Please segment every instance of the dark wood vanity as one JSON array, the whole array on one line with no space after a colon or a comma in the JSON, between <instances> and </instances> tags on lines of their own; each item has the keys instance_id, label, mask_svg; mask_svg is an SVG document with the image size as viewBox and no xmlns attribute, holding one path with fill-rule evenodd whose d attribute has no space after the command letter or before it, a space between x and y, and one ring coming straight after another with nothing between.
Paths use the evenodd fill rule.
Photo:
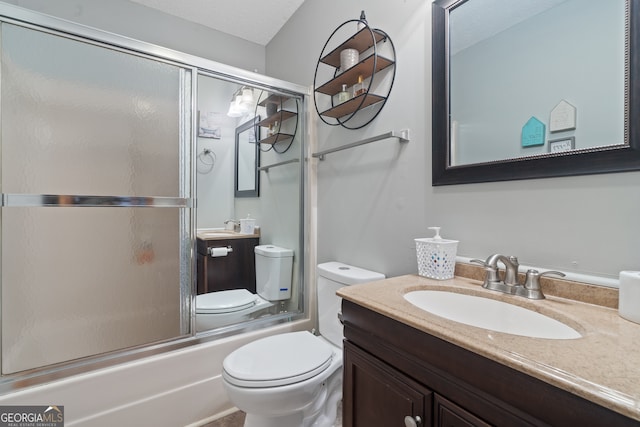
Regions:
<instances>
[{"instance_id":1,"label":"dark wood vanity","mask_svg":"<svg viewBox=\"0 0 640 427\"><path fill-rule=\"evenodd\" d=\"M640 426L639 422L540 380L424 332L350 301L343 300L344 333L345 337L344 364L343 427L434 426Z\"/></svg>"},{"instance_id":2,"label":"dark wood vanity","mask_svg":"<svg viewBox=\"0 0 640 427\"><path fill-rule=\"evenodd\" d=\"M220 236L197 237L197 294L234 289L246 289L253 293L256 293L255 260L254 248L259 244L259 235L240 235L231 237ZM232 251L226 256L215 257L209 256L209 248L230 247Z\"/></svg>"}]
</instances>

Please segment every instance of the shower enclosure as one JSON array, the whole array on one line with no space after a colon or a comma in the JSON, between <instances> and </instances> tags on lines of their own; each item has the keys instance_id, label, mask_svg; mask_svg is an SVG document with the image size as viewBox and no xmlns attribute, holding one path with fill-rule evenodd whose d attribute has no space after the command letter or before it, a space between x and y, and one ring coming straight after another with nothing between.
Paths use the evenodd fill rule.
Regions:
<instances>
[{"instance_id":1,"label":"shower enclosure","mask_svg":"<svg viewBox=\"0 0 640 427\"><path fill-rule=\"evenodd\" d=\"M22 26L1 23L1 162L3 203L2 220L2 375L169 339L190 333L190 301L191 199L189 154L192 70L182 66Z\"/></svg>"},{"instance_id":2,"label":"shower enclosure","mask_svg":"<svg viewBox=\"0 0 640 427\"><path fill-rule=\"evenodd\" d=\"M20 388L276 324L305 318L306 240L303 224L310 222L305 213L305 117L307 88L192 56L0 3L0 266L0 394ZM258 171L263 179L259 197L228 200L235 212L260 212L264 239L297 250L297 261L293 269L293 298L270 315L201 333L195 333L195 245L197 218L196 205L208 205L196 188L202 177L196 167L197 150L211 143L219 150L219 140L198 141L196 134L200 75L290 98L300 105L300 129L285 157L279 152L262 153ZM227 188L233 195L233 181ZM283 165L266 175L268 169Z\"/></svg>"}]
</instances>

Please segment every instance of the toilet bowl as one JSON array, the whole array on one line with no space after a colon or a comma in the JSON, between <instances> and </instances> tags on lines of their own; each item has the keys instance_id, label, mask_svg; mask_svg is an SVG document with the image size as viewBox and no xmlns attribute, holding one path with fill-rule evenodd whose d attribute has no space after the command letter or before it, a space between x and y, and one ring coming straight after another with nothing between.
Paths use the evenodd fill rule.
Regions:
<instances>
[{"instance_id":1,"label":"toilet bowl","mask_svg":"<svg viewBox=\"0 0 640 427\"><path fill-rule=\"evenodd\" d=\"M348 285L384 279L384 275L336 262L330 262L318 265L318 284L319 337L305 331L280 334L259 339L236 350L226 357L223 363L223 384L231 402L246 413L244 427L333 427L337 413L337 406L342 397L342 326L338 319L341 299L334 293L340 288Z\"/></svg>"},{"instance_id":2,"label":"toilet bowl","mask_svg":"<svg viewBox=\"0 0 640 427\"><path fill-rule=\"evenodd\" d=\"M259 313L274 305L272 301L278 301L290 298L293 254L293 250L272 245L260 245L255 247L256 287L257 295L245 289L239 289L220 291L203 294L196 296L196 332L204 331L255 318Z\"/></svg>"},{"instance_id":3,"label":"toilet bowl","mask_svg":"<svg viewBox=\"0 0 640 427\"><path fill-rule=\"evenodd\" d=\"M248 319L257 312L271 307L273 304L257 295L256 295L245 289L235 289L201 294L196 296L196 331L202 331L220 327L239 322Z\"/></svg>"}]
</instances>

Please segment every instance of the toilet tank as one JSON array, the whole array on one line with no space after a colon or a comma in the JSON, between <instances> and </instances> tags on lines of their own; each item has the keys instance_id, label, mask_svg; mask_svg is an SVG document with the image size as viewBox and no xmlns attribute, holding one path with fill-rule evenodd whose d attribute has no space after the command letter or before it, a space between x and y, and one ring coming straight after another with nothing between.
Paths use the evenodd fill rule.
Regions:
<instances>
[{"instance_id":1,"label":"toilet tank","mask_svg":"<svg viewBox=\"0 0 640 427\"><path fill-rule=\"evenodd\" d=\"M256 292L263 298L269 301L285 300L291 297L292 272L293 260L293 250L272 245L259 245L254 248L255 254L256 280Z\"/></svg>"},{"instance_id":2,"label":"toilet tank","mask_svg":"<svg viewBox=\"0 0 640 427\"><path fill-rule=\"evenodd\" d=\"M343 332L342 325L338 318L338 314L341 310L341 298L336 295L336 291L345 286L385 279L383 274L348 265L338 262L328 262L317 265L317 287L319 331L322 336L338 347L342 347Z\"/></svg>"}]
</instances>

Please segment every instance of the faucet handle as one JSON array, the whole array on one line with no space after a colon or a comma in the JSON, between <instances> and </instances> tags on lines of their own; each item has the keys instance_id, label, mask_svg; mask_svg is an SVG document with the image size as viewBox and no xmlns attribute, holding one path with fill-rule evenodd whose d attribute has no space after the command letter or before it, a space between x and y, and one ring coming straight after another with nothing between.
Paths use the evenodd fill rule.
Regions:
<instances>
[{"instance_id":1,"label":"faucet handle","mask_svg":"<svg viewBox=\"0 0 640 427\"><path fill-rule=\"evenodd\" d=\"M470 262L479 264L483 266L487 274L485 280L485 281L483 286L487 287L486 286L491 283L499 283L500 280L497 268L491 265L485 261L478 259L471 259Z\"/></svg>"},{"instance_id":2,"label":"faucet handle","mask_svg":"<svg viewBox=\"0 0 640 427\"><path fill-rule=\"evenodd\" d=\"M548 271L541 273L534 269L529 269L526 274L524 286L525 288L535 290L539 290L540 286L539 279L542 277L550 275L554 275L562 277L567 276L563 273L558 271Z\"/></svg>"},{"instance_id":3,"label":"faucet handle","mask_svg":"<svg viewBox=\"0 0 640 427\"><path fill-rule=\"evenodd\" d=\"M484 267L489 267L489 264L485 261L478 259L471 259L470 262L472 263L476 263L482 265Z\"/></svg>"}]
</instances>

